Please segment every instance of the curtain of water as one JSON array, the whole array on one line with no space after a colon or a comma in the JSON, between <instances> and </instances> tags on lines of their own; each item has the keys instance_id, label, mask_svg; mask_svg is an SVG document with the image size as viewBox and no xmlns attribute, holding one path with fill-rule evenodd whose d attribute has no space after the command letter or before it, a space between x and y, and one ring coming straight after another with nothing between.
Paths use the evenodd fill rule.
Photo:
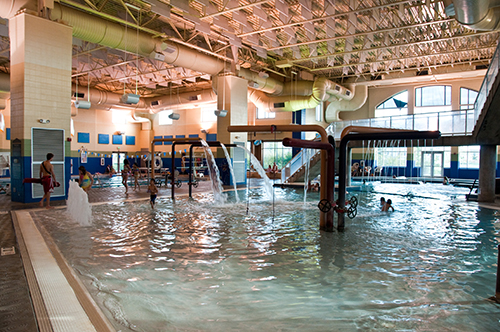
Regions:
<instances>
[{"instance_id":1,"label":"curtain of water","mask_svg":"<svg viewBox=\"0 0 500 332\"><path fill-rule=\"evenodd\" d=\"M71 217L74 220L83 226L90 226L92 222L92 210L90 205L88 201L88 196L86 192L82 189L76 181L70 181L69 186L67 205L66 211Z\"/></svg>"},{"instance_id":2,"label":"curtain of water","mask_svg":"<svg viewBox=\"0 0 500 332\"><path fill-rule=\"evenodd\" d=\"M239 200L237 189L236 180L234 173L233 165L232 164L231 159L227 150L226 146L222 143L220 143L225 155L228 165L233 182L234 191L237 203Z\"/></svg>"},{"instance_id":3,"label":"curtain of water","mask_svg":"<svg viewBox=\"0 0 500 332\"><path fill-rule=\"evenodd\" d=\"M236 146L243 149L246 151L250 158L250 162L251 164L264 181L264 186L265 192L269 200L273 198L273 187L271 182L265 171L260 163L254 155L244 146Z\"/></svg>"},{"instance_id":4,"label":"curtain of water","mask_svg":"<svg viewBox=\"0 0 500 332\"><path fill-rule=\"evenodd\" d=\"M303 152L302 152L306 159L306 167L304 177L304 205L305 207L307 197L307 193L309 186L309 180L310 162L310 158L311 158L310 154L311 150L309 149L302 149Z\"/></svg>"},{"instance_id":5,"label":"curtain of water","mask_svg":"<svg viewBox=\"0 0 500 332\"><path fill-rule=\"evenodd\" d=\"M201 143L203 147L205 152L205 156L207 160L207 164L209 168L209 173L211 184L212 189L214 196L215 203L219 203L221 204L225 203L226 199L225 195L223 194L223 190L220 179L220 174L214 157L210 147L205 140L201 139Z\"/></svg>"}]
</instances>

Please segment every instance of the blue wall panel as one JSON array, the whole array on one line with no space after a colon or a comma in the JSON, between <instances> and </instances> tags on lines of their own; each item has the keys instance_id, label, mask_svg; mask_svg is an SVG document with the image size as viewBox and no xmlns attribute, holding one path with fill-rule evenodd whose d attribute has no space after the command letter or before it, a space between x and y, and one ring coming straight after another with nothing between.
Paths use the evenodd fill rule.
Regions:
<instances>
[{"instance_id":1,"label":"blue wall panel","mask_svg":"<svg viewBox=\"0 0 500 332\"><path fill-rule=\"evenodd\" d=\"M98 144L109 144L109 134L98 134Z\"/></svg>"},{"instance_id":2,"label":"blue wall panel","mask_svg":"<svg viewBox=\"0 0 500 332\"><path fill-rule=\"evenodd\" d=\"M112 143L116 145L122 145L123 143L123 136L121 135L112 135Z\"/></svg>"},{"instance_id":3,"label":"blue wall panel","mask_svg":"<svg viewBox=\"0 0 500 332\"><path fill-rule=\"evenodd\" d=\"M90 133L78 132L77 135L77 142L80 143L90 143Z\"/></svg>"},{"instance_id":4,"label":"blue wall panel","mask_svg":"<svg viewBox=\"0 0 500 332\"><path fill-rule=\"evenodd\" d=\"M126 145L135 145L135 136L126 136L125 139Z\"/></svg>"}]
</instances>

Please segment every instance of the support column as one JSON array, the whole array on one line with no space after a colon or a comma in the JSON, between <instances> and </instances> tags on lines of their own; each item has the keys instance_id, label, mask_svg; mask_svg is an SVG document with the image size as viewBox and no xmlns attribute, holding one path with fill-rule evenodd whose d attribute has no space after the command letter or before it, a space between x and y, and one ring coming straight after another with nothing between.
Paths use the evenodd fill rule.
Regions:
<instances>
[{"instance_id":1,"label":"support column","mask_svg":"<svg viewBox=\"0 0 500 332\"><path fill-rule=\"evenodd\" d=\"M11 166L12 200L26 203L40 200L41 185L22 184L23 178L39 177L39 163L45 159L46 154L50 152L55 154L54 159L56 177L62 186L53 193L51 198L64 200L69 176L70 163L65 161L70 157L70 143L67 139L70 135L71 105L72 34L72 28L68 26L26 13L22 13L9 20L9 29L11 60L10 72L11 90L11 140L12 162ZM34 129L37 133L36 150L32 146Z\"/></svg>"},{"instance_id":2,"label":"support column","mask_svg":"<svg viewBox=\"0 0 500 332\"><path fill-rule=\"evenodd\" d=\"M246 146L248 133L229 133L226 127L234 125L248 125L248 102L247 98L248 92L248 81L238 77L230 75L224 76L212 77L217 80L217 107L219 111L224 109L228 111L226 117L219 117L217 123L217 140L225 144L240 144ZM237 184L242 184L246 183L246 154L242 149L236 148L231 148L229 152L233 162L233 167ZM217 157L218 161L218 165L225 162L225 157L222 149L218 149ZM231 183L224 183L226 186L232 184L232 180ZM222 178L231 178L227 177L222 176Z\"/></svg>"},{"instance_id":3,"label":"support column","mask_svg":"<svg viewBox=\"0 0 500 332\"><path fill-rule=\"evenodd\" d=\"M478 202L494 202L495 198L495 183L496 161L496 150L497 150L495 145L481 145L480 150L480 156L479 179L479 187Z\"/></svg>"}]
</instances>

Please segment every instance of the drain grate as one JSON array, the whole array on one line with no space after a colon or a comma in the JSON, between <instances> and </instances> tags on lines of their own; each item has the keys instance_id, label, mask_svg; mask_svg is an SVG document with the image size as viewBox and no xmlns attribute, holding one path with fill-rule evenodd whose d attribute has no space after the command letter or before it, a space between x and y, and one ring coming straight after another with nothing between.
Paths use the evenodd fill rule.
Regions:
<instances>
[{"instance_id":1,"label":"drain grate","mask_svg":"<svg viewBox=\"0 0 500 332\"><path fill-rule=\"evenodd\" d=\"M15 247L7 247L5 248L1 248L1 256L12 255L16 254L15 253Z\"/></svg>"}]
</instances>

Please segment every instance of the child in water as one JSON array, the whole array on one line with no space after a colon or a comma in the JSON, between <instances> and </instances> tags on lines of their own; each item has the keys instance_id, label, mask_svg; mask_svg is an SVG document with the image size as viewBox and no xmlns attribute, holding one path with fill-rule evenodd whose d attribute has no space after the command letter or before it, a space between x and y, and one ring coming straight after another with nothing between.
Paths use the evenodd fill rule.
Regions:
<instances>
[{"instance_id":1,"label":"child in water","mask_svg":"<svg viewBox=\"0 0 500 332\"><path fill-rule=\"evenodd\" d=\"M383 209L384 205L385 207L386 201L384 197L381 197L380 200L380 208Z\"/></svg>"},{"instance_id":2,"label":"child in water","mask_svg":"<svg viewBox=\"0 0 500 332\"><path fill-rule=\"evenodd\" d=\"M382 208L382 211L386 212L390 210L391 208L393 212L394 210L394 208L392 206L392 200L390 199L388 199Z\"/></svg>"},{"instance_id":3,"label":"child in water","mask_svg":"<svg viewBox=\"0 0 500 332\"><path fill-rule=\"evenodd\" d=\"M154 179L151 179L148 188L149 193L150 191L150 203L152 208L154 209L156 197L157 197L158 190L156 186L155 181Z\"/></svg>"},{"instance_id":4,"label":"child in water","mask_svg":"<svg viewBox=\"0 0 500 332\"><path fill-rule=\"evenodd\" d=\"M79 169L79 184L82 189L86 192L88 193L92 186L94 181L92 175L88 172L87 172L85 166L81 166L77 169Z\"/></svg>"}]
</instances>

